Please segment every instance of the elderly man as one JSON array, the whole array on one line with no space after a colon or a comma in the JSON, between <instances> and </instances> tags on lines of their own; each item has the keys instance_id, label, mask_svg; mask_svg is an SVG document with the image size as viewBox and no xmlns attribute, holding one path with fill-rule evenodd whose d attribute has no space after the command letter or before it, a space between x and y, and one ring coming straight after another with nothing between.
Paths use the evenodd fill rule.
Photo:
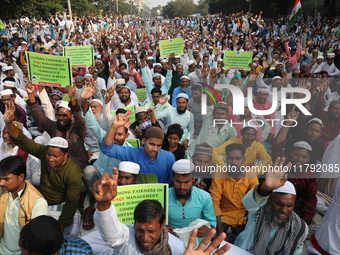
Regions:
<instances>
[{"instance_id":1,"label":"elderly man","mask_svg":"<svg viewBox=\"0 0 340 255\"><path fill-rule=\"evenodd\" d=\"M117 213L115 207L111 202L117 195L118 170L114 167L112 179L106 174L94 184L95 196L97 203L97 209L95 213L95 218L99 225L99 230L91 233L82 238L90 244L94 254L109 255L118 253L131 255L152 254L166 254L181 255L184 251L184 247L182 242L167 231L165 223L165 216L164 211L160 203L154 200L145 200L138 204L134 212L134 225L125 225L118 220Z\"/></svg>"},{"instance_id":2,"label":"elderly man","mask_svg":"<svg viewBox=\"0 0 340 255\"><path fill-rule=\"evenodd\" d=\"M71 157L69 157L68 149L69 145L66 139L59 137L55 137L50 140L47 146L38 144L26 137L13 123L15 107L13 101L6 107L6 111L4 117L11 141L25 151L35 156L41 160L41 176L39 190L47 201L49 205L59 205L65 202L59 218L59 221L62 226L62 228L68 235L72 230L73 218L79 205L81 182L81 174L82 170L79 165L75 163Z\"/></svg>"},{"instance_id":3,"label":"elderly man","mask_svg":"<svg viewBox=\"0 0 340 255\"><path fill-rule=\"evenodd\" d=\"M5 105L6 105L10 102L14 102L17 110L16 111L16 116L19 117L19 121L26 127L27 119L26 113L26 109L24 109L19 105L15 103L16 99L16 96L11 89L7 89L6 90L0 91L1 100L0 101L0 111L1 111L0 115L4 114L5 110ZM1 118L0 122L0 126L3 127L3 118Z\"/></svg>"},{"instance_id":4,"label":"elderly man","mask_svg":"<svg viewBox=\"0 0 340 255\"><path fill-rule=\"evenodd\" d=\"M227 234L228 242L233 243L240 232L244 231L246 220L246 211L242 203L242 199L248 191L254 188L258 183L257 177L254 173L250 172L241 171L241 167L243 166L245 159L245 148L242 144L234 143L225 147L227 162L226 166L233 168L232 171L229 171L224 174L218 173L213 176L212 183L210 189L210 193L212 197L218 225L217 226L217 232L220 233L223 231ZM228 233L228 228L231 228L231 233Z\"/></svg>"},{"instance_id":5,"label":"elderly man","mask_svg":"<svg viewBox=\"0 0 340 255\"><path fill-rule=\"evenodd\" d=\"M302 251L303 245L308 233L308 226L293 210L296 197L296 192L292 183L288 181L283 172L276 173L268 172L265 181L261 183L247 193L242 202L248 213L248 221L244 231L239 234L235 242L235 246L248 250L253 254L285 254L300 255ZM278 158L273 165L278 167L282 166L285 160Z\"/></svg>"},{"instance_id":6,"label":"elderly man","mask_svg":"<svg viewBox=\"0 0 340 255\"><path fill-rule=\"evenodd\" d=\"M34 218L40 215L46 215L48 205L42 194L29 182L25 180L26 176L26 164L22 157L18 156L10 156L0 161L0 223L0 254L7 254L22 255L18 244L19 234L21 229Z\"/></svg>"},{"instance_id":7,"label":"elderly man","mask_svg":"<svg viewBox=\"0 0 340 255\"><path fill-rule=\"evenodd\" d=\"M181 85L173 90L172 95L172 106L176 106L176 99L178 94L182 93L187 94L189 99L191 98L191 87L189 86L190 80L191 79L187 76L182 76L180 79Z\"/></svg>"},{"instance_id":8,"label":"elderly man","mask_svg":"<svg viewBox=\"0 0 340 255\"><path fill-rule=\"evenodd\" d=\"M177 107L169 107L162 111L158 111L165 102L165 100L163 97L159 102L159 103L155 108L155 115L156 119L161 119L165 118L167 122L166 123L166 128L175 123L177 123L181 125L184 132L183 136L180 142L185 147L183 148L187 149L189 142L192 141L192 137L194 132L194 119L192 113L187 110L188 101L189 99L187 94L181 93L177 95L176 101Z\"/></svg>"},{"instance_id":9,"label":"elderly man","mask_svg":"<svg viewBox=\"0 0 340 255\"><path fill-rule=\"evenodd\" d=\"M168 228L171 234L174 228L182 228L187 227L194 221L198 219L203 219L209 222L212 228L216 228L216 219L214 211L212 209L213 205L212 200L208 192L193 186L195 181L191 176L192 171L193 173L195 167L193 163L186 159L180 159L174 163L172 168L173 172L172 177L174 186L169 189L169 213ZM210 228L203 226L198 229L198 237L203 238L208 234Z\"/></svg>"},{"instance_id":10,"label":"elderly man","mask_svg":"<svg viewBox=\"0 0 340 255\"><path fill-rule=\"evenodd\" d=\"M52 137L63 137L68 141L69 145L68 150L71 156L74 160L82 169L85 168L88 163L88 155L84 146L84 142L86 131L85 120L81 115L80 108L75 98L75 88L70 86L69 87L70 104L65 101L59 101L57 105L56 114L56 122L49 119L42 111L35 97L35 89L34 84L30 81L27 85L26 89L29 96L28 104L31 110L33 118L41 128L47 132Z\"/></svg>"}]
</instances>

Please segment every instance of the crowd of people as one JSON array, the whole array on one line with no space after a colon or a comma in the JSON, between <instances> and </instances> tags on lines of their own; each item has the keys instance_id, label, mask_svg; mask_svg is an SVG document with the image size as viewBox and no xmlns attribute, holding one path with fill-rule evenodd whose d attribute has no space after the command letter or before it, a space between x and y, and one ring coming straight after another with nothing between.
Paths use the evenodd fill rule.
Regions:
<instances>
[{"instance_id":1,"label":"crowd of people","mask_svg":"<svg viewBox=\"0 0 340 255\"><path fill-rule=\"evenodd\" d=\"M176 19L143 19L128 17L79 17L57 12L45 19L24 18L6 23L0 31L0 128L1 132L0 153L0 254L209 254L224 240L253 254L316 254L340 254L338 213L340 162L338 154L340 143L340 22L328 17L307 17L288 27L286 19L267 19L260 14L240 13ZM26 52L63 56L63 47L90 46L94 47L94 65L86 67L71 66L73 83L57 87L35 84L30 78ZM154 182L169 184L167 209L155 200L144 200L135 207L133 225L120 223L115 206L111 202L117 195L118 186L146 183L141 174L149 174ZM249 70L225 67L224 57L225 51L252 52ZM159 41L183 37L183 54L161 57ZM243 114L235 114L238 102L232 89L217 87L224 84L235 86L244 93ZM188 242L180 230L196 225ZM266 171L270 166L288 170L276 172ZM216 254L224 254L231 246L222 247ZM252 109L261 110L266 114L254 114ZM141 97L139 88L145 90L145 98ZM216 232L215 240L205 249ZM306 238L311 240L309 247L305 245ZM308 93L311 99L302 101Z\"/></svg>"}]
</instances>

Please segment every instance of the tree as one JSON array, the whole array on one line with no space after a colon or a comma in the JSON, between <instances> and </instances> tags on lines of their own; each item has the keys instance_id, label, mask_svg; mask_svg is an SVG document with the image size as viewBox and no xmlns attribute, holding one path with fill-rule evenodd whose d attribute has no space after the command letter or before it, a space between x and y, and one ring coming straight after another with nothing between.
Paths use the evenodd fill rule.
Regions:
<instances>
[{"instance_id":1,"label":"tree","mask_svg":"<svg viewBox=\"0 0 340 255\"><path fill-rule=\"evenodd\" d=\"M190 16L190 15L195 13L196 7L196 6L192 1L188 0L175 0L177 1L170 2L162 8L162 16L169 17L167 18L181 17Z\"/></svg>"},{"instance_id":2,"label":"tree","mask_svg":"<svg viewBox=\"0 0 340 255\"><path fill-rule=\"evenodd\" d=\"M200 13L203 16L205 16L209 14L209 0L199 0L198 3L197 7L196 8L196 13Z\"/></svg>"}]
</instances>

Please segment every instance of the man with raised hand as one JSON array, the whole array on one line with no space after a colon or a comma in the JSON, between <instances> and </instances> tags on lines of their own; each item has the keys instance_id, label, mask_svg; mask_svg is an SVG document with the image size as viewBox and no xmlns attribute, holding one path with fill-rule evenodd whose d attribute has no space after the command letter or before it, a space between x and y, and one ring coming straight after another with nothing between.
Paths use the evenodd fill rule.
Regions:
<instances>
[{"instance_id":1,"label":"man with raised hand","mask_svg":"<svg viewBox=\"0 0 340 255\"><path fill-rule=\"evenodd\" d=\"M242 200L244 206L248 212L248 219L245 230L239 234L235 241L235 245L247 250L254 254L268 255L271 254L289 254L296 255L301 254L303 245L308 233L308 225L293 211L295 202L296 194L295 188L291 182L287 181L287 174L283 171L291 167L290 162L284 167L285 158L278 157L271 169L268 170L265 180L248 192Z\"/></svg>"},{"instance_id":2,"label":"man with raised hand","mask_svg":"<svg viewBox=\"0 0 340 255\"><path fill-rule=\"evenodd\" d=\"M134 225L125 225L119 221L115 207L111 202L117 195L118 177L118 172L117 168L113 168L112 179L106 172L102 178L94 183L94 193L97 204L97 208L94 217L98 225L99 231L95 231L82 238L90 244L94 254L106 255L119 254L133 255L150 254L158 254L167 255L165 254L181 255L184 251L184 247L182 242L168 232L165 223L165 213L160 203L155 200L145 200L139 203L135 209L134 214Z\"/></svg>"}]
</instances>

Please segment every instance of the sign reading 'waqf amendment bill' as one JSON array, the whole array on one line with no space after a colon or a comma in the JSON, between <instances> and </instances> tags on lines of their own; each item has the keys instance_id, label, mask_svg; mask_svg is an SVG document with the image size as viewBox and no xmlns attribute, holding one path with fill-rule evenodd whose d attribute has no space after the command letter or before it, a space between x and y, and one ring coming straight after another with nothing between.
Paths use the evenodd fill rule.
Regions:
<instances>
[{"instance_id":1,"label":"sign reading 'waqf amendment bill'","mask_svg":"<svg viewBox=\"0 0 340 255\"><path fill-rule=\"evenodd\" d=\"M33 83L41 85L49 86L64 87L68 85L72 85L72 73L71 69L70 62L71 61L69 57L64 57L34 53L30 52L26 52L26 56L29 70L29 78Z\"/></svg>"},{"instance_id":2,"label":"sign reading 'waqf amendment bill'","mask_svg":"<svg viewBox=\"0 0 340 255\"><path fill-rule=\"evenodd\" d=\"M93 46L73 46L69 47L65 47L63 48L64 56L72 58L71 59L72 68L73 67L89 67L94 65L94 57Z\"/></svg>"},{"instance_id":3,"label":"sign reading 'waqf amendment bill'","mask_svg":"<svg viewBox=\"0 0 340 255\"><path fill-rule=\"evenodd\" d=\"M246 51L224 51L224 68L229 69L249 70L250 70L249 64L251 63L252 57L252 52Z\"/></svg>"},{"instance_id":4,"label":"sign reading 'waqf amendment bill'","mask_svg":"<svg viewBox=\"0 0 340 255\"><path fill-rule=\"evenodd\" d=\"M175 55L183 55L183 38L181 38L177 39L163 40L159 41L160 52L161 58L165 58L170 56L171 53L175 53Z\"/></svg>"}]
</instances>

